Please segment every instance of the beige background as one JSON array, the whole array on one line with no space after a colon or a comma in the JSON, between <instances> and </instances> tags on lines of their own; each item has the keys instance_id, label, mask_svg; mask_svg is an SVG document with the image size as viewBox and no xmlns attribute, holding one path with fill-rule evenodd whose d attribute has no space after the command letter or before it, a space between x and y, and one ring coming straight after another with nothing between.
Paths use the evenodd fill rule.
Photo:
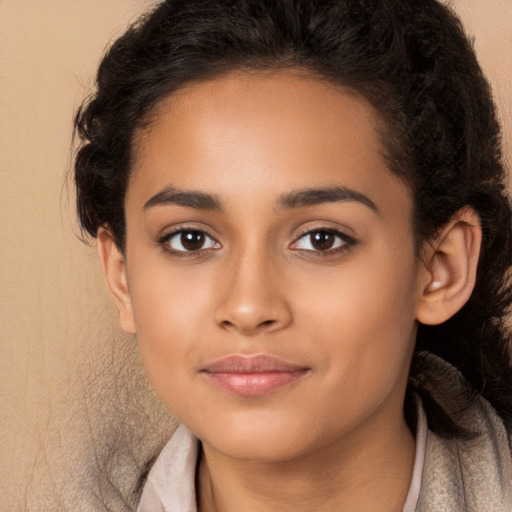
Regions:
<instances>
[{"instance_id":1,"label":"beige background","mask_svg":"<svg viewBox=\"0 0 512 512\"><path fill-rule=\"evenodd\" d=\"M0 0L0 281L0 394L2 418L0 422L0 511L105 510L104 501L115 511L133 509L135 474L173 429L171 417L159 406L148 387L137 358L135 341L120 332L115 312L102 284L95 249L77 241L72 202L64 182L69 165L73 111L92 86L91 78L106 42L121 32L128 22L152 3L148 0ZM476 36L476 48L499 101L501 119L506 132L508 162L512 153L512 0L457 0L454 5L461 13L469 32Z\"/></svg>"}]
</instances>

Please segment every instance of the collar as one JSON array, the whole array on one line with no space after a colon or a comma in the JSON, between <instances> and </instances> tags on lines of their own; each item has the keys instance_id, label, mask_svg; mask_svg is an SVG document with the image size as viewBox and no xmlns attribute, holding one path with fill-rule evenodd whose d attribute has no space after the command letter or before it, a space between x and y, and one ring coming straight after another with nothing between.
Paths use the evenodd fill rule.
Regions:
<instances>
[{"instance_id":1,"label":"collar","mask_svg":"<svg viewBox=\"0 0 512 512\"><path fill-rule=\"evenodd\" d=\"M137 512L197 512L195 488L195 476L199 446L199 440L181 423L160 454L150 472L144 488Z\"/></svg>"}]
</instances>

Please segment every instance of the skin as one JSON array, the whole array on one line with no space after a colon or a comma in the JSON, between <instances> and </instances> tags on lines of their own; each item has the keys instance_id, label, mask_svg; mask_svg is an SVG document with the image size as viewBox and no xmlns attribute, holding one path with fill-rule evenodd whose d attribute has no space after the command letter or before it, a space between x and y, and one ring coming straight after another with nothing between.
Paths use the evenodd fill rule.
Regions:
<instances>
[{"instance_id":1,"label":"skin","mask_svg":"<svg viewBox=\"0 0 512 512\"><path fill-rule=\"evenodd\" d=\"M202 442L203 448L198 476L199 510L292 511L311 510L400 511L408 492L414 459L414 438L404 419L403 402L418 320L433 324L443 321L460 308L471 292L479 247L478 218L466 209L417 258L412 227L412 200L408 186L388 171L378 132L382 121L365 99L300 72L283 71L272 73L233 74L187 87L158 105L146 130L139 134L134 148L134 164L125 202L127 241L124 255L115 247L107 228L99 233L99 246L105 274L126 331L136 333L145 369L160 399ZM217 387L202 370L214 360L234 354L268 354L306 369L298 379L262 396L241 396ZM184 251L180 229L206 233L201 250ZM320 251L312 242L311 232L327 236L334 248ZM345 190L344 197L313 196L308 190Z\"/></svg>"}]
</instances>

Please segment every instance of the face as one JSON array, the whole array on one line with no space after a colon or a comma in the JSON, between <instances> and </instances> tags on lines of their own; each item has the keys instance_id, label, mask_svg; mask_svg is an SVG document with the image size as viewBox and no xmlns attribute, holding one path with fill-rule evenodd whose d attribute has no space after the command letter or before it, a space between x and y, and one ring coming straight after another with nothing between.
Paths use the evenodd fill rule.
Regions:
<instances>
[{"instance_id":1,"label":"face","mask_svg":"<svg viewBox=\"0 0 512 512\"><path fill-rule=\"evenodd\" d=\"M407 187L389 172L378 133L379 117L364 99L309 76L280 72L227 76L187 87L159 105L147 129L137 137L133 169L125 202L127 232L124 273L127 289L120 311L124 328L137 334L143 362L154 388L165 405L209 447L230 457L264 460L284 460L398 425L403 419L403 398L415 335L415 313L421 278L413 243L411 195Z\"/></svg>"}]
</instances>

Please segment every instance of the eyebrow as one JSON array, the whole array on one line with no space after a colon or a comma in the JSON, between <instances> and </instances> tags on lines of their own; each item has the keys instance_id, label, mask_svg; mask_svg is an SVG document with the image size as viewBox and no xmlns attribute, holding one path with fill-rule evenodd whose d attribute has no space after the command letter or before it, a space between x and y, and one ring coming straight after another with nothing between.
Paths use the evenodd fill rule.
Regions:
<instances>
[{"instance_id":1,"label":"eyebrow","mask_svg":"<svg viewBox=\"0 0 512 512\"><path fill-rule=\"evenodd\" d=\"M346 187L331 186L331 187L305 189L296 191L282 195L278 203L278 207L289 209L306 207L318 205L323 203L346 202L359 202L379 214L379 210L375 203L368 197L361 193Z\"/></svg>"},{"instance_id":2,"label":"eyebrow","mask_svg":"<svg viewBox=\"0 0 512 512\"><path fill-rule=\"evenodd\" d=\"M185 191L172 187L167 187L153 196L144 204L143 209L145 211L152 207L171 204L202 210L222 210L221 204L217 197L213 195L193 190L189 191Z\"/></svg>"},{"instance_id":3,"label":"eyebrow","mask_svg":"<svg viewBox=\"0 0 512 512\"><path fill-rule=\"evenodd\" d=\"M291 209L307 207L313 206L325 203L346 202L359 202L379 214L379 210L375 203L368 197L361 193L346 187L330 186L332 187L315 188L311 188L295 191L282 195L278 202L278 208ZM202 210L211 210L222 211L222 206L220 200L214 195L198 191L185 191L172 187L167 187L150 198L143 206L144 211L152 207L170 204Z\"/></svg>"}]
</instances>

